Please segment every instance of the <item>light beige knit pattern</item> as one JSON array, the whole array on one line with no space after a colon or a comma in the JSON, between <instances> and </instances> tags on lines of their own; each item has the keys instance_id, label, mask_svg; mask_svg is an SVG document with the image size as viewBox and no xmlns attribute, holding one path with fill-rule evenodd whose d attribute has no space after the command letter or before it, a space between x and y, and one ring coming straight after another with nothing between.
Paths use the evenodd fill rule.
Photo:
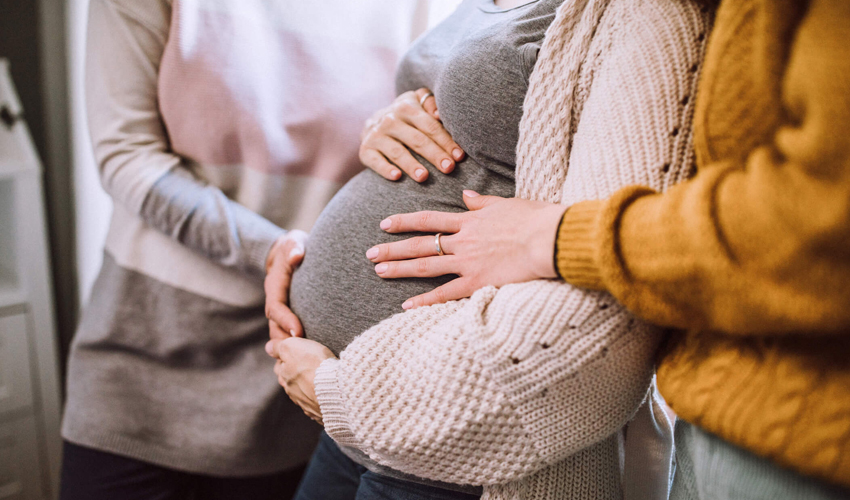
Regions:
<instances>
[{"instance_id":1,"label":"light beige knit pattern","mask_svg":"<svg viewBox=\"0 0 850 500\"><path fill-rule=\"evenodd\" d=\"M380 464L424 478L460 484L484 485L484 499L576 499L601 500L622 498L619 433L644 400L653 372L652 358L662 332L635 319L607 294L581 290L561 282L542 280L479 290L469 299L410 311L392 317L362 334L337 359L324 362L316 373L316 389L328 434L342 445L359 448ZM686 177L692 166L691 125L698 70L711 17L687 0L567 0L547 33L525 103L518 150L517 193L522 197L570 204L580 200L604 198L625 185L640 183L660 190Z\"/></svg>"}]
</instances>

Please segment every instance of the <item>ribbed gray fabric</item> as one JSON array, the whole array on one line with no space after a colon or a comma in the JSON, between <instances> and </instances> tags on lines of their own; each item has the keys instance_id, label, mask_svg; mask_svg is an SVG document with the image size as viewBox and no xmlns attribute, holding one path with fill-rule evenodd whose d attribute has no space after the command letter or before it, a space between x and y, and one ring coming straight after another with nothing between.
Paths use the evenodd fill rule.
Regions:
<instances>
[{"instance_id":1,"label":"ribbed gray fabric","mask_svg":"<svg viewBox=\"0 0 850 500\"><path fill-rule=\"evenodd\" d=\"M850 491L836 487L782 468L767 460L735 446L689 423L679 420L675 431L677 466L670 500L850 500Z\"/></svg>"}]
</instances>

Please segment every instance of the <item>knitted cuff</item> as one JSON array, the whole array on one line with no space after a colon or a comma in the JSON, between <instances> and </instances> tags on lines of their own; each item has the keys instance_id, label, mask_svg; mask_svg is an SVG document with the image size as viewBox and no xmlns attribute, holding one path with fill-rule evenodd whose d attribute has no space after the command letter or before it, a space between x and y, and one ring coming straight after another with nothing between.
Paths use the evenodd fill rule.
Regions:
<instances>
[{"instance_id":1,"label":"knitted cuff","mask_svg":"<svg viewBox=\"0 0 850 500\"><path fill-rule=\"evenodd\" d=\"M264 277L266 272L266 265L269 253L275 242L288 232L277 227L273 224L269 223L257 227L253 229L251 237L244 240L247 264L251 270L259 276Z\"/></svg>"},{"instance_id":2,"label":"knitted cuff","mask_svg":"<svg viewBox=\"0 0 850 500\"><path fill-rule=\"evenodd\" d=\"M316 371L314 381L315 391L322 415L325 430L329 436L341 445L357 447L357 443L348 419L348 412L339 388L337 372L340 365L339 359L333 358L323 361Z\"/></svg>"},{"instance_id":3,"label":"knitted cuff","mask_svg":"<svg viewBox=\"0 0 850 500\"><path fill-rule=\"evenodd\" d=\"M557 270L560 276L567 282L579 287L600 290L604 288L600 269L596 257L598 243L597 239L598 219L605 203L601 200L593 200L578 203L570 207L563 216L557 237L556 246L557 251L556 258Z\"/></svg>"}]
</instances>

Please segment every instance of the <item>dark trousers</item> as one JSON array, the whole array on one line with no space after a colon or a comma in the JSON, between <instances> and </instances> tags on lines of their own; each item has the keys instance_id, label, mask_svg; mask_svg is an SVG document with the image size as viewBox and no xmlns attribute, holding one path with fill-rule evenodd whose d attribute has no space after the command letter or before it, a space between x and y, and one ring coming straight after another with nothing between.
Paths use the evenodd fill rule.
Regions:
<instances>
[{"instance_id":1,"label":"dark trousers","mask_svg":"<svg viewBox=\"0 0 850 500\"><path fill-rule=\"evenodd\" d=\"M295 499L300 500L478 500L481 496L468 494L379 475L367 470L346 456L329 436L323 432L316 450L307 468Z\"/></svg>"},{"instance_id":2,"label":"dark trousers","mask_svg":"<svg viewBox=\"0 0 850 500\"><path fill-rule=\"evenodd\" d=\"M76 445L65 441L63 448L63 459L61 479L60 500L278 500L291 500L304 471L303 467L271 475L241 478L220 478L177 471L136 460Z\"/></svg>"}]
</instances>

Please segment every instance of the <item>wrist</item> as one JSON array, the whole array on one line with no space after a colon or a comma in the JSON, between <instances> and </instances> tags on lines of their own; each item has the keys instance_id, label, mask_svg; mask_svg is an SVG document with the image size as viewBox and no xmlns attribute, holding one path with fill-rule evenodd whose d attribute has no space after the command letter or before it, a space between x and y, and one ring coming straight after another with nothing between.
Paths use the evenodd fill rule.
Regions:
<instances>
[{"instance_id":1,"label":"wrist","mask_svg":"<svg viewBox=\"0 0 850 500\"><path fill-rule=\"evenodd\" d=\"M564 214L568 207L556 204L548 204L537 218L537 225L531 251L534 275L538 278L559 278L553 255L556 246L558 230Z\"/></svg>"},{"instance_id":2,"label":"wrist","mask_svg":"<svg viewBox=\"0 0 850 500\"><path fill-rule=\"evenodd\" d=\"M290 261L290 265L300 260L300 257L304 255L308 233L295 229L287 232L279 237L271 246L266 257L265 270L267 275L276 258L284 258Z\"/></svg>"}]
</instances>

